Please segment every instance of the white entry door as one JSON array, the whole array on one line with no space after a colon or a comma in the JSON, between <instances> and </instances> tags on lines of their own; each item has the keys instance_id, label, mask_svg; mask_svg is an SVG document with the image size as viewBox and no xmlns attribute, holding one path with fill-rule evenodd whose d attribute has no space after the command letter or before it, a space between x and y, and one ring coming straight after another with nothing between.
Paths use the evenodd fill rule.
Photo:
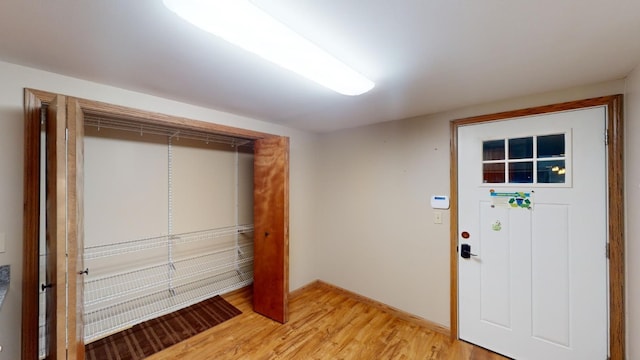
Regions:
<instances>
[{"instance_id":1,"label":"white entry door","mask_svg":"<svg viewBox=\"0 0 640 360\"><path fill-rule=\"evenodd\" d=\"M608 354L607 227L607 177L605 136L606 107L597 107L458 127L458 245L458 293L459 335L462 339L516 359L590 359L605 360Z\"/></svg>"}]
</instances>

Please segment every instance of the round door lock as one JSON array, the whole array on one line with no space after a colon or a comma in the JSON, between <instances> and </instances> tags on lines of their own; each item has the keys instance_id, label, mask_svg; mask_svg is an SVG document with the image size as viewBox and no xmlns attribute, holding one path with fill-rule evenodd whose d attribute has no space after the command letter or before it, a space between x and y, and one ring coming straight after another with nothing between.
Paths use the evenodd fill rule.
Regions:
<instances>
[{"instance_id":1,"label":"round door lock","mask_svg":"<svg viewBox=\"0 0 640 360\"><path fill-rule=\"evenodd\" d=\"M465 239L467 239L471 236L470 235L468 232L464 231L461 233L461 237Z\"/></svg>"}]
</instances>

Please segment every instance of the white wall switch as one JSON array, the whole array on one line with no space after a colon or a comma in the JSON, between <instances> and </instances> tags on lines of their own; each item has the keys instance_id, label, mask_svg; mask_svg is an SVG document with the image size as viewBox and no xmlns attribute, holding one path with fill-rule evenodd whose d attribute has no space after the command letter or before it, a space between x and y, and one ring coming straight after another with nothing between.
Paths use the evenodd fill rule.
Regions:
<instances>
[{"instance_id":1,"label":"white wall switch","mask_svg":"<svg viewBox=\"0 0 640 360\"><path fill-rule=\"evenodd\" d=\"M442 224L442 212L440 211L434 211L433 216L433 220L434 224Z\"/></svg>"},{"instance_id":2,"label":"white wall switch","mask_svg":"<svg viewBox=\"0 0 640 360\"><path fill-rule=\"evenodd\" d=\"M5 233L0 233L0 253L4 253L6 250L6 237Z\"/></svg>"}]
</instances>

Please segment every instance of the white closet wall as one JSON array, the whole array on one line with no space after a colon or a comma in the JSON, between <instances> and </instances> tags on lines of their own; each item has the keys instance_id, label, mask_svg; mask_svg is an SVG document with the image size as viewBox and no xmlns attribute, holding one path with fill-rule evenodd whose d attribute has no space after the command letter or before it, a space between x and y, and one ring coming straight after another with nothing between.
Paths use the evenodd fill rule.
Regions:
<instances>
[{"instance_id":1,"label":"white closet wall","mask_svg":"<svg viewBox=\"0 0 640 360\"><path fill-rule=\"evenodd\" d=\"M141 135L130 132L90 127L86 126L85 131L85 205L85 237L84 244L86 248L168 234L168 174L167 137L145 134ZM133 264L141 266L162 254L162 249L149 252L113 257L91 264L90 275L101 275L106 271L110 273L130 269Z\"/></svg>"},{"instance_id":2,"label":"white closet wall","mask_svg":"<svg viewBox=\"0 0 640 360\"><path fill-rule=\"evenodd\" d=\"M239 224L252 223L253 156L246 148L236 156L236 148L231 145L193 140L174 138L172 142L172 189L173 229L174 233L179 233L216 228ZM236 202L239 206L236 213ZM240 173L236 172L236 166Z\"/></svg>"},{"instance_id":3,"label":"white closet wall","mask_svg":"<svg viewBox=\"0 0 640 360\"><path fill-rule=\"evenodd\" d=\"M228 144L155 135L87 126L85 136L85 266L90 269L85 281L84 301L85 341L89 342L145 320L162 315L210 297L248 285L253 279L253 155L251 147L238 148Z\"/></svg>"}]
</instances>

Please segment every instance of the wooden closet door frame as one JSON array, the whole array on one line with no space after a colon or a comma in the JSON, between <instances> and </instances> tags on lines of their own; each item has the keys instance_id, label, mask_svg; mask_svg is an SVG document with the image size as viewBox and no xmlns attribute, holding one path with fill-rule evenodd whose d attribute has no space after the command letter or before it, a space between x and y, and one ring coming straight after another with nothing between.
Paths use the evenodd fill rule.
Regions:
<instances>
[{"instance_id":1,"label":"wooden closet door frame","mask_svg":"<svg viewBox=\"0 0 640 360\"><path fill-rule=\"evenodd\" d=\"M42 107L52 101L59 94L33 89L25 88L24 93L24 114L25 118L24 133L25 144L24 161L23 269L23 275L22 338L21 336L22 359L29 360L38 358L39 331L38 326L39 301L38 297L39 279L39 246L38 241L40 234L40 153L42 145L40 139ZM288 138L276 135L185 118L140 110L76 97L66 96L67 100L71 99L79 105L78 109L86 114L100 115L113 118L129 119L143 125L160 125L179 130L190 130L257 141L267 139L287 139L283 143L288 144ZM289 193L287 187L285 192L281 194L282 208L285 212L284 217L285 221L276 225L284 228L279 231L282 235L283 254L284 278L280 279L284 293L272 296L283 296L285 313L288 293L288 270L289 266L288 237L288 213ZM285 150L287 163L284 168L288 169L289 146ZM288 182L288 171L286 177Z\"/></svg>"}]
</instances>

